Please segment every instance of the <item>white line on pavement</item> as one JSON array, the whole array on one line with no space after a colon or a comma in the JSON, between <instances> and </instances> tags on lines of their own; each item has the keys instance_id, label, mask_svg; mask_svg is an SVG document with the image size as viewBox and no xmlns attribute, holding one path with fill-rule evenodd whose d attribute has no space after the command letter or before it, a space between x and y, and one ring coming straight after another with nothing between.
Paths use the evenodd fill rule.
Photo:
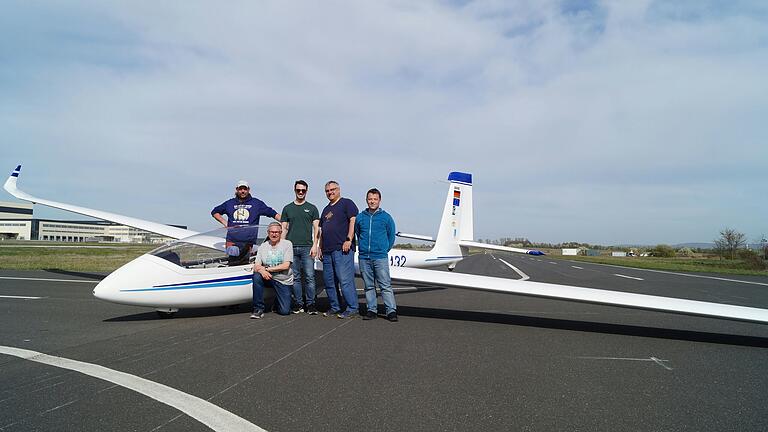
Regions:
<instances>
[{"instance_id":1,"label":"white line on pavement","mask_svg":"<svg viewBox=\"0 0 768 432\"><path fill-rule=\"evenodd\" d=\"M725 278L712 276L701 275L681 273L668 271L648 269L632 267L621 266L608 264L596 263L590 263L588 264L603 266L613 267L617 268L651 272L689 277L710 279L723 281L740 283L757 285L768 286L768 283Z\"/></svg>"},{"instance_id":2,"label":"white line on pavement","mask_svg":"<svg viewBox=\"0 0 768 432\"><path fill-rule=\"evenodd\" d=\"M555 265L558 263L554 262L548 262L551 264L555 264Z\"/></svg>"},{"instance_id":3,"label":"white line on pavement","mask_svg":"<svg viewBox=\"0 0 768 432\"><path fill-rule=\"evenodd\" d=\"M492 254L490 254L491 258L493 258L494 260L498 259Z\"/></svg>"},{"instance_id":4,"label":"white line on pavement","mask_svg":"<svg viewBox=\"0 0 768 432\"><path fill-rule=\"evenodd\" d=\"M41 281L64 282L86 283L97 284L101 281L82 280L66 279L59 279L37 278L13 277L0 277L0 279L13 280L20 280Z\"/></svg>"},{"instance_id":5,"label":"white line on pavement","mask_svg":"<svg viewBox=\"0 0 768 432\"><path fill-rule=\"evenodd\" d=\"M667 362L667 360L661 360L655 357L650 357L651 360L668 370L672 370L672 368L664 364L663 362Z\"/></svg>"},{"instance_id":6,"label":"white line on pavement","mask_svg":"<svg viewBox=\"0 0 768 432\"><path fill-rule=\"evenodd\" d=\"M583 267L574 266L570 266L573 268L578 269L583 269Z\"/></svg>"},{"instance_id":7,"label":"white line on pavement","mask_svg":"<svg viewBox=\"0 0 768 432\"><path fill-rule=\"evenodd\" d=\"M663 363L670 361L666 360L659 359L655 357L645 358L629 358L607 357L600 357L584 356L580 356L579 359L602 360L612 360L635 361L642 361L653 362L663 367L668 370L672 370L672 368Z\"/></svg>"},{"instance_id":8,"label":"white line on pavement","mask_svg":"<svg viewBox=\"0 0 768 432\"><path fill-rule=\"evenodd\" d=\"M630 279L636 280L640 280L641 281L645 279L641 278L635 277L619 274L614 274L614 276Z\"/></svg>"},{"instance_id":9,"label":"white line on pavement","mask_svg":"<svg viewBox=\"0 0 768 432\"><path fill-rule=\"evenodd\" d=\"M202 423L215 431L263 431L265 430L232 413L212 403L170 387L133 375L107 368L99 365L82 362L65 358L52 356L34 351L0 345L0 354L5 354L40 363L75 371L110 382L135 391L179 410Z\"/></svg>"},{"instance_id":10,"label":"white line on pavement","mask_svg":"<svg viewBox=\"0 0 768 432\"><path fill-rule=\"evenodd\" d=\"M31 300L40 299L44 297L38 297L22 296L4 295L0 295L0 298L19 299L33 299Z\"/></svg>"},{"instance_id":11,"label":"white line on pavement","mask_svg":"<svg viewBox=\"0 0 768 432\"><path fill-rule=\"evenodd\" d=\"M506 261L500 258L498 260L505 264L511 268L521 276L521 280L528 280L530 277L520 270Z\"/></svg>"}]
</instances>

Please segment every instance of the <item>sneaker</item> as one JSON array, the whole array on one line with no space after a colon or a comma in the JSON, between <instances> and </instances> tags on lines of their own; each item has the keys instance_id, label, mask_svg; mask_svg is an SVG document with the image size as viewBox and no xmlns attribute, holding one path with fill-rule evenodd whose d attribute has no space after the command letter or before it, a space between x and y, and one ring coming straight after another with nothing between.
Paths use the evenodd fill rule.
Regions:
<instances>
[{"instance_id":1,"label":"sneaker","mask_svg":"<svg viewBox=\"0 0 768 432\"><path fill-rule=\"evenodd\" d=\"M386 317L390 322L396 322L398 321L398 317L396 312L394 311L389 313L388 313Z\"/></svg>"},{"instance_id":2,"label":"sneaker","mask_svg":"<svg viewBox=\"0 0 768 432\"><path fill-rule=\"evenodd\" d=\"M325 317L330 317L339 314L340 311L330 309L323 313L324 318Z\"/></svg>"},{"instance_id":3,"label":"sneaker","mask_svg":"<svg viewBox=\"0 0 768 432\"><path fill-rule=\"evenodd\" d=\"M294 314L303 313L304 311L305 310L301 307L297 305L294 305L292 308L292 313Z\"/></svg>"},{"instance_id":4,"label":"sneaker","mask_svg":"<svg viewBox=\"0 0 768 432\"><path fill-rule=\"evenodd\" d=\"M313 304L309 304L306 309L306 313L310 315L317 315L318 313L318 311L315 305Z\"/></svg>"},{"instance_id":5,"label":"sneaker","mask_svg":"<svg viewBox=\"0 0 768 432\"><path fill-rule=\"evenodd\" d=\"M263 318L264 314L263 310L259 309L254 309L252 314L250 316L251 319L259 319Z\"/></svg>"},{"instance_id":6,"label":"sneaker","mask_svg":"<svg viewBox=\"0 0 768 432\"><path fill-rule=\"evenodd\" d=\"M377 314L376 313L372 311L368 311L363 317L362 319L365 320L373 320L377 318Z\"/></svg>"},{"instance_id":7,"label":"sneaker","mask_svg":"<svg viewBox=\"0 0 768 432\"><path fill-rule=\"evenodd\" d=\"M343 312L338 314L336 318L343 319L350 319L355 318L359 315L357 311L352 311L346 310Z\"/></svg>"}]
</instances>

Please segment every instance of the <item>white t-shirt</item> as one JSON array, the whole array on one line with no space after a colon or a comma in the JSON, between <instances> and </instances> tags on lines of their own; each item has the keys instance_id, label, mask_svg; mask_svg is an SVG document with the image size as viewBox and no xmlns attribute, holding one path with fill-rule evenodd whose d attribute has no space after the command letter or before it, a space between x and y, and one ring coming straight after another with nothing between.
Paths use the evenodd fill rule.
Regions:
<instances>
[{"instance_id":1,"label":"white t-shirt","mask_svg":"<svg viewBox=\"0 0 768 432\"><path fill-rule=\"evenodd\" d=\"M255 264L260 264L266 267L270 267L277 266L285 262L293 262L293 244L288 240L282 239L273 247L266 239L258 248L255 260ZM293 278L293 270L289 267L288 269L278 272L270 272L275 280L285 285L291 285L294 283Z\"/></svg>"}]
</instances>

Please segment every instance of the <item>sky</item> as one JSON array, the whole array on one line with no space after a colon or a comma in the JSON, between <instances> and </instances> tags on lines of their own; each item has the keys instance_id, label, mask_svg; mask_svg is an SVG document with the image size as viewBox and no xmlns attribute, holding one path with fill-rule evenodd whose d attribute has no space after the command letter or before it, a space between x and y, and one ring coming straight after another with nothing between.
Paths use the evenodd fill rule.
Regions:
<instances>
[{"instance_id":1,"label":"sky","mask_svg":"<svg viewBox=\"0 0 768 432\"><path fill-rule=\"evenodd\" d=\"M382 190L382 207L392 214L400 231L435 236L451 170L473 174L475 238L525 237L535 242L579 241L601 245L711 242L725 226L744 232L750 242L768 234L768 2L756 1L665 0L609 1L492 0L468 1L188 1L182 2L4 1L0 22L0 164L9 174L18 163L23 165L19 188L37 196L165 223L182 224L199 231L217 228L209 210L231 196L237 179L249 180L253 194L279 210L293 198L293 181L301 177L310 183L309 199L321 208L327 203L322 186L330 178L340 182L342 193L363 208L365 191L374 186ZM35 217L83 219L77 216L36 206ZM0 201L16 200L2 190Z\"/></svg>"}]
</instances>

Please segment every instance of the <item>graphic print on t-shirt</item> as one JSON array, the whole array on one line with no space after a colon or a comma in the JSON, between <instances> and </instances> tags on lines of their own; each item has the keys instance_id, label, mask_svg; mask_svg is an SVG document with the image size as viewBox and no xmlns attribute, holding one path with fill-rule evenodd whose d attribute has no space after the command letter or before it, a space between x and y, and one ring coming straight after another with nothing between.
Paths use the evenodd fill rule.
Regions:
<instances>
[{"instance_id":1,"label":"graphic print on t-shirt","mask_svg":"<svg viewBox=\"0 0 768 432\"><path fill-rule=\"evenodd\" d=\"M282 250L275 249L271 249L266 252L264 259L264 265L268 267L273 267L282 264L284 259L284 255Z\"/></svg>"},{"instance_id":2,"label":"graphic print on t-shirt","mask_svg":"<svg viewBox=\"0 0 768 432\"><path fill-rule=\"evenodd\" d=\"M237 221L247 221L249 218L250 213L249 212L246 207L247 206L238 206L235 210L233 214L233 218Z\"/></svg>"}]
</instances>

